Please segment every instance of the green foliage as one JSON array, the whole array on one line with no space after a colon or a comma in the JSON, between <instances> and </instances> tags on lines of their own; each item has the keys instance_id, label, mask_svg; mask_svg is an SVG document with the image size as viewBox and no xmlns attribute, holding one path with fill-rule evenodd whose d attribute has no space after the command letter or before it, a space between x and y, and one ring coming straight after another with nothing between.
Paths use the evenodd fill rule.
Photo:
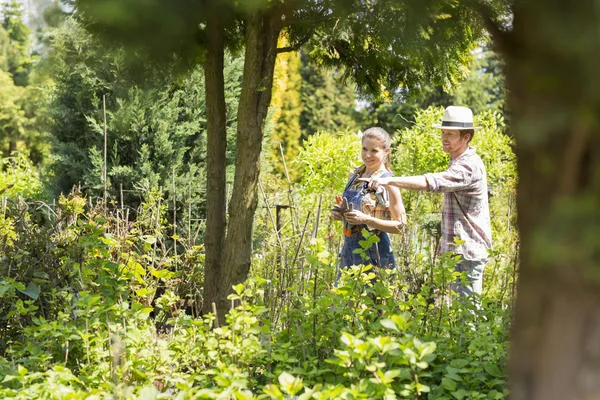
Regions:
<instances>
[{"instance_id":1,"label":"green foliage","mask_svg":"<svg viewBox=\"0 0 600 400\"><path fill-rule=\"evenodd\" d=\"M29 76L29 85L25 87L25 90L20 102L25 118L24 132L18 139L17 150L26 154L31 161L37 166L42 169L47 176L50 172L48 167L52 159L51 152L51 140L49 132L50 120L48 109L53 91L53 83L49 76L43 72L36 69Z\"/></svg>"},{"instance_id":2,"label":"green foliage","mask_svg":"<svg viewBox=\"0 0 600 400\"><path fill-rule=\"evenodd\" d=\"M125 205L135 210L149 190L161 187L168 193L164 201L170 205L169 219L173 220L176 212L179 229L192 233L203 229L203 225L189 221L204 217L205 203L206 115L203 70L198 67L183 75L167 80L163 77L163 72L157 68L143 86L132 84L122 50L109 51L72 18L53 34L52 69L57 82L54 100L50 108L53 119L52 132L55 140L58 159L54 165L56 192L69 192L74 185L80 185L88 197L103 197L104 183L101 176L104 165L104 131L107 131L107 177L108 201L116 205ZM232 165L235 152L234 139L237 126L235 116L241 81L242 59L228 56L226 60L226 98L228 125L228 145L227 164ZM106 102L107 119L105 128L103 110L103 94Z\"/></svg>"},{"instance_id":3,"label":"green foliage","mask_svg":"<svg viewBox=\"0 0 600 400\"><path fill-rule=\"evenodd\" d=\"M27 86L32 63L30 44L30 37L31 31L25 24L23 20L23 12L22 5L15 0L11 0L2 2L2 29L7 33L8 39L8 43L2 43L7 47L0 49L8 69L6 70L12 77L16 86Z\"/></svg>"},{"instance_id":4,"label":"green foliage","mask_svg":"<svg viewBox=\"0 0 600 400\"><path fill-rule=\"evenodd\" d=\"M447 88L463 74L463 69L470 59L469 51L476 42L483 37L483 30L479 20L469 7L461 3L450 3L435 1L404 1L352 2L333 0L318 2L281 3L269 1L244 2L228 1L209 1L201 4L191 1L183 0L172 6L157 5L147 8L135 1L97 1L79 0L74 2L91 30L113 44L128 44L134 59L141 54L147 59L171 62L175 53L179 65L187 66L202 59L205 55L208 31L207 27L213 11L217 11L225 34L225 47L236 51L244 41L243 26L251 22L250 16L281 12L284 16L282 29L288 38L290 46L298 47L303 46L309 56L320 64L337 68L344 66L343 77L351 77L363 90L379 94L391 91L400 86L416 87L427 81ZM504 3L496 3L489 9L490 17L495 19L504 12ZM129 18L136 16L135 23Z\"/></svg>"},{"instance_id":5,"label":"green foliage","mask_svg":"<svg viewBox=\"0 0 600 400\"><path fill-rule=\"evenodd\" d=\"M160 217L161 196L157 191L144 202L139 221L127 229L115 217L87 207L87 200L74 193L59 199L55 216L45 227L39 224L41 214L10 203L0 227L0 244L5 255L0 261L0 327L0 396L24 398L40 397L101 398L266 398L283 399L290 396L309 399L370 398L501 398L506 395L505 360L509 314L491 298L483 300L481 309L475 313L473 303L457 301L447 306L442 300L456 259L440 258L419 291L411 292L403 275L393 270L375 270L370 266L355 266L343 272L333 286L334 259L322 240L312 241L306 254L307 266L295 281L307 280L304 286L272 296L273 282L257 277L235 287L225 325L217 326L215 315L195 316L185 311L189 289L184 283L195 262L192 250L176 257L164 247L163 228L151 223Z\"/></svg>"},{"instance_id":6,"label":"green foliage","mask_svg":"<svg viewBox=\"0 0 600 400\"><path fill-rule=\"evenodd\" d=\"M439 123L444 108L432 107L427 109L417 112L414 125L410 128L406 129L400 133L399 137L395 140L392 160L395 174L400 175L420 175L427 172L438 171L447 168L448 162L448 157L443 151L440 141L440 131L431 125Z\"/></svg>"},{"instance_id":7,"label":"green foliage","mask_svg":"<svg viewBox=\"0 0 600 400\"><path fill-rule=\"evenodd\" d=\"M416 117L421 110L431 107L444 107L451 104L468 105L475 114L481 114L487 111L491 111L495 114L503 111L505 102L505 89L502 68L503 64L496 53L495 53L485 45L473 51L473 59L470 65L470 71L465 71L449 88L431 84L422 84L415 88L399 87L387 101L364 95L362 101L365 105L361 112L363 124L383 127L391 133L408 129L416 123Z\"/></svg>"},{"instance_id":8,"label":"green foliage","mask_svg":"<svg viewBox=\"0 0 600 400\"><path fill-rule=\"evenodd\" d=\"M302 133L302 139L305 140L314 134L322 132L357 132L359 128L359 116L356 110L356 88L347 82L342 82L341 78L342 72L338 69L328 68L312 63L305 53L300 56L302 61L301 72L302 77L301 96L302 107L300 117L300 126Z\"/></svg>"},{"instance_id":9,"label":"green foliage","mask_svg":"<svg viewBox=\"0 0 600 400\"><path fill-rule=\"evenodd\" d=\"M26 124L26 118L20 102L23 97L25 90L21 87L15 85L9 73L0 70L0 140L8 145L2 145L2 154L6 156L12 150L16 150L15 145L13 144L11 149L10 142L14 143L19 137L24 134L24 127Z\"/></svg>"},{"instance_id":10,"label":"green foliage","mask_svg":"<svg viewBox=\"0 0 600 400\"><path fill-rule=\"evenodd\" d=\"M67 323L73 316L68 313L64 314L65 307L72 307L79 301L87 301L96 308L97 318L103 318L123 311L116 304L129 297L128 293L138 293L137 302L151 301L154 293L162 280L173 278L173 273L167 272L175 267L182 276L192 272L197 267L194 246L176 258L165 258L160 250L165 245L159 231L152 236L143 225L126 226L122 220L106 220L93 210L83 215L87 200L74 194L59 199L56 212L50 206L40 207L36 213L30 214L21 202L9 203L3 214L1 237L4 255L0 260L0 272L4 278L0 307L2 311L2 338L5 350L33 357L43 353L43 349L54 349L57 344L52 337L60 327L75 329ZM19 339L30 335L31 323L35 322L59 324L57 328L44 331L35 330L38 341L21 347ZM135 313L148 313L152 308L138 308L132 303ZM72 338L70 354L81 350ZM45 227L38 223L48 217L53 223ZM61 350L56 348L52 354L60 356ZM130 232L136 232L140 237L129 237ZM35 362L45 363L45 357ZM44 210L51 210L51 215L45 214ZM15 342L9 348L5 344ZM176 285L170 288L177 291ZM74 309L75 316L80 312ZM77 320L77 324L86 322Z\"/></svg>"},{"instance_id":11,"label":"green foliage","mask_svg":"<svg viewBox=\"0 0 600 400\"><path fill-rule=\"evenodd\" d=\"M280 383L265 386L265 392L274 398L293 393L304 398L364 398L427 398L451 398L462 394L462 398L487 398L487 393L495 393L494 398L501 398L506 394L504 373L501 366L506 358L506 348L497 344L506 342L506 314L486 305L480 312L482 317L475 317L472 303L455 302L450 308L441 304L433 306L426 298L434 292L426 290L415 295L402 294L402 300L397 298L401 283L391 271L372 271L370 267L359 267L343 272L338 286L317 296L306 296L304 302L293 305L289 319L292 325L281 331L280 341L285 341L284 353L277 355L274 348L272 357L282 365L272 371ZM437 291L446 285L440 276L432 280L430 288ZM482 351L486 346L493 346L494 350ZM489 324L484 318L494 318ZM435 341L421 340L419 336Z\"/></svg>"},{"instance_id":12,"label":"green foliage","mask_svg":"<svg viewBox=\"0 0 600 400\"><path fill-rule=\"evenodd\" d=\"M506 94L505 85L502 71L503 64L498 55L491 50L488 45L483 47L475 53L474 60L468 77L451 91L453 95L452 104L466 104L472 109L475 114L479 114L485 111L498 112L502 112L504 108Z\"/></svg>"},{"instance_id":13,"label":"green foliage","mask_svg":"<svg viewBox=\"0 0 600 400\"><path fill-rule=\"evenodd\" d=\"M4 143L0 146L1 154L6 157L17 151L27 155L36 164L41 165L48 156L49 147L46 129L46 105L48 101L48 82L41 78L36 84L24 87L15 85L9 73L0 70L0 140Z\"/></svg>"},{"instance_id":14,"label":"green foliage","mask_svg":"<svg viewBox=\"0 0 600 400\"><path fill-rule=\"evenodd\" d=\"M410 89L404 87L400 88L386 101L367 96L362 101L367 104L361 111L361 116L367 125L379 126L383 127L391 134L409 127L415 123L415 116L423 109L433 106L442 106L447 104L451 104L451 96L444 91L442 87L423 85L421 87Z\"/></svg>"},{"instance_id":15,"label":"green foliage","mask_svg":"<svg viewBox=\"0 0 600 400\"><path fill-rule=\"evenodd\" d=\"M286 173L291 174L290 170L285 170L283 163L288 163L296 157L300 147L300 114L302 110L300 92L302 84L300 72L300 55L296 52L288 52L277 56L273 84L273 90L270 108L272 123L267 130L265 137L267 152L266 156L275 173L283 177ZM283 38L279 38L279 46L283 47L288 42ZM291 179L296 178L292 175Z\"/></svg>"},{"instance_id":16,"label":"green foliage","mask_svg":"<svg viewBox=\"0 0 600 400\"><path fill-rule=\"evenodd\" d=\"M19 281L30 279L27 271L20 267L20 262L31 262L39 254L21 224L13 224L12 251L0 262L3 278L0 285L0 306L2 310L2 356L18 361L18 365L2 363L0 393L4 397L21 392L26 398L69 393L83 398L93 394L101 395L147 392L152 385L172 391L177 387L182 391L187 384L189 394L202 392L197 383L216 388L206 393L228 393L243 392L249 377L245 370L264 352L260 346L263 329L258 321L265 309L257 301L261 287L239 285L231 299L237 306L227 317L229 324L217 329L211 329L213 318L196 319L177 310L183 302L173 290L186 268L182 257L177 274L162 268L173 268L166 258L156 259L159 255L141 226L137 236L110 233L111 224L99 215L92 219L87 218L94 214L82 214L86 200L72 194L59 200L60 216L54 234L41 236L56 250L46 256L46 263L55 263L52 270L33 264L33 279L27 286ZM164 315L163 324L170 333L159 332L147 317L151 312ZM17 256L28 239L29 261ZM160 281L167 285L168 289L151 301ZM41 228L29 220L35 229Z\"/></svg>"},{"instance_id":17,"label":"green foliage","mask_svg":"<svg viewBox=\"0 0 600 400\"><path fill-rule=\"evenodd\" d=\"M3 1L2 6L0 32L0 150L1 156L8 157L17 151L28 156L37 165L42 165L48 156L49 148L47 141L47 120L45 107L48 102L48 79L42 74L35 73L33 69L36 60L32 53L31 32L24 22L22 7L18 1Z\"/></svg>"},{"instance_id":18,"label":"green foliage","mask_svg":"<svg viewBox=\"0 0 600 400\"><path fill-rule=\"evenodd\" d=\"M302 189L304 193L323 194L341 194L353 167L359 165L360 161L359 157L360 139L355 133L348 132L337 134L323 132L309 137L297 158L297 163L302 171Z\"/></svg>"},{"instance_id":19,"label":"green foliage","mask_svg":"<svg viewBox=\"0 0 600 400\"><path fill-rule=\"evenodd\" d=\"M42 181L38 172L27 158L22 153L14 153L12 157L0 158L0 195L14 201L19 196L31 199L41 197L43 193Z\"/></svg>"}]
</instances>

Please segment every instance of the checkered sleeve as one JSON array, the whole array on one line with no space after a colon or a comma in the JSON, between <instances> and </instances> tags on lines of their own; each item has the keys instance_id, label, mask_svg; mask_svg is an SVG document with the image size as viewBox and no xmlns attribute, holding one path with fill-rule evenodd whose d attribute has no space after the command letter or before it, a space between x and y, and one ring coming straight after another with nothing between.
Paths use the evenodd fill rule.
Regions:
<instances>
[{"instance_id":1,"label":"checkered sleeve","mask_svg":"<svg viewBox=\"0 0 600 400\"><path fill-rule=\"evenodd\" d=\"M452 192L472 189L475 188L482 177L482 171L481 171L466 163L462 163L458 162L451 165L446 171L435 173L427 173L424 175L428 185L430 192Z\"/></svg>"}]
</instances>

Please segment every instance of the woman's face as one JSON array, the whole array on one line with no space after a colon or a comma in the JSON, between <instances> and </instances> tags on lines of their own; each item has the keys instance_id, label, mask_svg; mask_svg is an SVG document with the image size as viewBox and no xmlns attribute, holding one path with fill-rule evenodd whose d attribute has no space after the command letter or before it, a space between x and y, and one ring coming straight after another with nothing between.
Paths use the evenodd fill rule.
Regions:
<instances>
[{"instance_id":1,"label":"woman's face","mask_svg":"<svg viewBox=\"0 0 600 400\"><path fill-rule=\"evenodd\" d=\"M384 162L386 158L389 153L389 149L386 149L383 144L382 141L372 137L368 137L362 139L362 150L361 154L362 160L366 167L368 172L374 172L379 169Z\"/></svg>"}]
</instances>

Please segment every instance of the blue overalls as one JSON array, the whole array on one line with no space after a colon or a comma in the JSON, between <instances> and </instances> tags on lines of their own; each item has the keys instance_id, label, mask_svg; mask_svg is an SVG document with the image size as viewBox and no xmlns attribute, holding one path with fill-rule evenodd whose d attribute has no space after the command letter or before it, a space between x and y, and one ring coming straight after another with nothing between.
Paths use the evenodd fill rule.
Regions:
<instances>
[{"instance_id":1,"label":"blue overalls","mask_svg":"<svg viewBox=\"0 0 600 400\"><path fill-rule=\"evenodd\" d=\"M376 231L371 231L378 236L380 240L364 252L368 259L364 260L361 255L352 252L356 249L362 249L358 241L365 240L361 232L367 225L352 225L350 230L351 232L347 233L345 228L344 243L341 251L340 260L340 268L346 268L352 265L366 264L371 264L374 266L386 268L396 268L395 260L389 236L386 232ZM347 200L349 208L351 204L354 210L362 210L363 199L371 194L366 191L367 183L354 184L358 175L354 174L350 179L345 188L343 195ZM385 177L392 176L391 172L386 172L380 176ZM348 224L344 219L342 224Z\"/></svg>"}]
</instances>

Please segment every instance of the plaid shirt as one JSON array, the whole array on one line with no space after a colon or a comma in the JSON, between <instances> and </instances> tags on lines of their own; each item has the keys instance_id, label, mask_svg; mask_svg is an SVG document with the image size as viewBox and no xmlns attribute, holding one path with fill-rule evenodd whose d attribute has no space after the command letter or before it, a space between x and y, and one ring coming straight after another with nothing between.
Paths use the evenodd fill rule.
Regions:
<instances>
[{"instance_id":1,"label":"plaid shirt","mask_svg":"<svg viewBox=\"0 0 600 400\"><path fill-rule=\"evenodd\" d=\"M488 200L488 190L485 167L481 159L476 153L474 148L470 147L455 159L450 161L450 167L444 172L425 174L425 178L431 192L444 192L441 229L442 233L440 253L453 252L462 255L464 259L473 261L488 260L487 250L491 248L491 229ZM459 245L455 245L455 237L465 242Z\"/></svg>"},{"instance_id":2,"label":"plaid shirt","mask_svg":"<svg viewBox=\"0 0 600 400\"><path fill-rule=\"evenodd\" d=\"M379 202L376 195L373 191L366 192L367 183L354 180L352 184L353 189L362 193L362 202L360 206L361 211L366 214L379 219L388 220L392 220L393 218L389 206L389 196L386 189L382 188L380 189L383 193L384 203ZM387 170L384 166L382 166L370 176L375 178L392 176L393 174ZM353 174L354 176L359 177L365 169L364 164L356 169Z\"/></svg>"},{"instance_id":3,"label":"plaid shirt","mask_svg":"<svg viewBox=\"0 0 600 400\"><path fill-rule=\"evenodd\" d=\"M376 193L371 191L367 191L368 184L357 180L366 168L364 164L354 169L350 176L343 195L357 209L370 216L385 220L392 220L393 217L389 208L389 196L386 190L382 186L379 190L382 192L378 200ZM375 177L383 177L392 176L393 174L382 166L370 176ZM354 233L358 233L363 228L369 228L365 225L350 225L344 219L344 225L348 224L348 228Z\"/></svg>"}]
</instances>

